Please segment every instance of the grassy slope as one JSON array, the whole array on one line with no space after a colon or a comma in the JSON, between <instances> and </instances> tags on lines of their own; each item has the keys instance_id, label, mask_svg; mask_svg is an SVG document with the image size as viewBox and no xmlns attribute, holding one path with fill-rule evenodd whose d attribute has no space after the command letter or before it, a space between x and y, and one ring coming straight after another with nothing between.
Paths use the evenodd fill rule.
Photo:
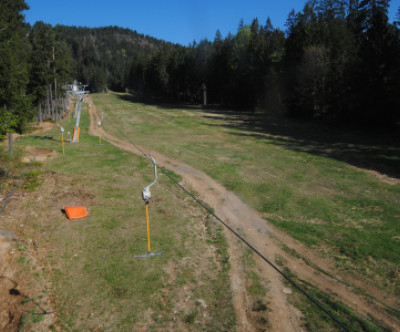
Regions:
<instances>
[{"instance_id":1,"label":"grassy slope","mask_svg":"<svg viewBox=\"0 0 400 332\"><path fill-rule=\"evenodd\" d=\"M128 95L108 94L100 94L92 96L96 105L115 121L135 142L200 168L240 195L245 201L265 215L267 219L307 245L336 260L338 268L349 271L359 278L370 281L392 294L400 296L400 255L400 187L399 183L359 168L374 168L384 174L393 175L400 169L400 145L380 138L357 133L275 118L259 119L253 116L241 117L232 112L219 113L190 109L178 109L140 104L133 102ZM117 131L105 120L106 130L118 135Z\"/></svg>"},{"instance_id":2,"label":"grassy slope","mask_svg":"<svg viewBox=\"0 0 400 332\"><path fill-rule=\"evenodd\" d=\"M108 146L95 146L99 139L85 135L89 118L83 116L81 143L66 146L67 155L44 164L44 174L38 176L50 192L49 199L34 197L24 204L30 213L17 222L25 223L25 236L36 239L48 251L45 258L54 267L44 274L54 275L56 307L60 309L60 323L68 329L82 330L103 329L120 331L144 328L151 330L173 329L184 330L205 330L231 329L234 323L226 273L228 268L222 235L202 212L164 179L152 190L155 199L150 209L151 217L153 251L168 250L165 255L146 261L134 261L131 254L146 251L143 203L140 199L141 188L152 180L152 167L142 159ZM244 200L264 214L266 218L310 246L335 259L340 267L399 296L399 219L399 185L388 184L375 175L349 166L347 162L371 162L371 156L379 156L383 172L390 174L398 163L399 147L385 144L375 145L357 142L357 136L332 131L296 122L278 122L273 117L262 124L250 117L244 121L233 112L222 114L197 110L163 108L130 102L127 95L101 94L92 96L99 110L103 110L137 143L164 153L200 168L240 195ZM61 206L74 203L89 206L91 216L83 221L69 222L60 213ZM294 297L294 301L301 302L310 330L319 330L328 326L304 299ZM45 146L61 150L59 131L52 131L53 140L46 141ZM266 291L253 275L249 291L257 295ZM19 145L40 145L41 138L30 137L19 141ZM118 136L117 132L105 118L105 129ZM217 261L206 260L211 244L211 253L217 253ZM54 189L46 183L49 177L54 180ZM72 128L72 122L65 122L66 132ZM199 299L204 299L208 305L204 309Z\"/></svg>"},{"instance_id":3,"label":"grassy slope","mask_svg":"<svg viewBox=\"0 0 400 332\"><path fill-rule=\"evenodd\" d=\"M119 331L138 331L142 328L149 331L176 330L231 330L235 322L232 312L230 284L228 278L229 263L226 258L226 244L217 227L208 225L208 216L190 201L184 200L182 194L161 175L157 184L152 187L152 199L150 208L152 251L157 252L165 249L164 255L146 259L133 258L133 254L143 254L147 252L144 206L141 196L141 189L152 180L153 168L145 159L119 150L108 144L97 146L98 138L87 136L88 116L85 110L81 122L81 141L77 144L66 144L65 150L66 156L56 158L43 164L39 178L41 183L36 192L21 203L24 212L18 218L18 223L24 224L24 238L36 239L42 254L41 264L52 267L44 272L44 278L52 278L54 283L54 305L59 312L58 326L66 330L83 331L96 330ZM62 206L85 205L91 216L81 220L68 220L61 212ZM61 150L59 129L44 134L52 138L45 141L44 147ZM41 145L43 134L20 139L17 145ZM25 318L23 329L34 330L35 316ZM72 132L73 121L64 121L65 133ZM212 244L206 242L212 238Z\"/></svg>"}]
</instances>

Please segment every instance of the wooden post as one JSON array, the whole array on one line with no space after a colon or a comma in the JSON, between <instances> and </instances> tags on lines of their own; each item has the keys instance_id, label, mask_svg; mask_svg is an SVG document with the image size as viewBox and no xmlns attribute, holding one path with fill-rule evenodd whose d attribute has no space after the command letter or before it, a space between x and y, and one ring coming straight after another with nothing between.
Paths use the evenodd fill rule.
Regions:
<instances>
[{"instance_id":1,"label":"wooden post","mask_svg":"<svg viewBox=\"0 0 400 332\"><path fill-rule=\"evenodd\" d=\"M13 145L12 132L10 132L8 133L9 145L9 151L10 155L13 155Z\"/></svg>"}]
</instances>

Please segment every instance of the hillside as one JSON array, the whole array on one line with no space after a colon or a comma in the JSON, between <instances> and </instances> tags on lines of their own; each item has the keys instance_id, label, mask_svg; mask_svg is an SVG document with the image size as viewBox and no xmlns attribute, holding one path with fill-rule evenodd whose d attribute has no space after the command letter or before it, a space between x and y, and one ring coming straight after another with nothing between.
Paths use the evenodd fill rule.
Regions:
<instances>
[{"instance_id":1,"label":"hillside","mask_svg":"<svg viewBox=\"0 0 400 332\"><path fill-rule=\"evenodd\" d=\"M77 79L88 84L91 91L97 92L106 90L108 88L117 91L124 91L127 75L133 62L144 54L148 56L167 43L157 39L146 35L140 34L135 31L114 26L95 28L80 27L57 25L54 29L61 40L65 40L71 48L73 58L75 62L75 71Z\"/></svg>"},{"instance_id":2,"label":"hillside","mask_svg":"<svg viewBox=\"0 0 400 332\"><path fill-rule=\"evenodd\" d=\"M294 280L351 331L399 330L399 282L399 181L397 177L399 146L388 141L357 136L350 132L332 127L318 127L277 117L270 117L269 125L255 129L247 124L257 122L257 116L249 114L245 123L232 111L219 112L197 108L177 108L139 103L130 94L108 93L88 95L81 121L81 138L79 144L67 144L65 156L55 157L61 148L60 131L56 128L45 133L22 137L15 145L21 148L41 145L52 152L42 164L37 163L0 218L3 227L14 234L16 243L3 248L15 270L4 269L5 300L14 300L12 318L22 316L25 331L43 330L42 324L52 324L56 328L83 330L150 330L213 331L217 330L332 331L340 330L338 325L294 287ZM142 153L151 153L157 162L159 173L157 184L153 187L150 211L153 252L166 251L162 255L142 261L131 256L145 252L146 242L142 188L153 180L153 164ZM228 231L224 232L214 214L223 220L292 281L286 279ZM61 210L65 205L86 205L90 215L82 220L67 220ZM103 145L99 145L97 122L104 115L102 126ZM72 130L74 119L65 119L62 123L67 132ZM210 209L202 209L192 197L200 198Z\"/></svg>"}]
</instances>

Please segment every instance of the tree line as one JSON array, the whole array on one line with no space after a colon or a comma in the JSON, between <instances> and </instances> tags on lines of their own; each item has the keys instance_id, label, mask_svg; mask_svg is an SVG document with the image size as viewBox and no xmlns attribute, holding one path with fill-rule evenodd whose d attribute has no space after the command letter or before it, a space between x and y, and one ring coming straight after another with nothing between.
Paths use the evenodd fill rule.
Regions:
<instances>
[{"instance_id":1,"label":"tree line","mask_svg":"<svg viewBox=\"0 0 400 332\"><path fill-rule=\"evenodd\" d=\"M289 13L285 31L273 27L271 20L261 23L256 18L249 24L240 22L236 33L223 37L218 30L213 41L203 40L184 46L170 43L118 27L95 28L54 26L37 21L32 27L24 22L23 11L29 9L24 0L5 0L0 3L0 136L9 131L21 132L29 121L35 118L56 119L61 110L66 88L65 83L74 79L89 84L90 92L101 92L106 90L127 91L144 97L179 103L202 103L245 110L258 110L264 112L280 112L300 118L311 119L317 118L369 126L396 127L400 120L400 51L399 47L400 29L400 8L395 22L390 23L388 17L389 0L307 0L302 11Z\"/></svg>"},{"instance_id":2,"label":"tree line","mask_svg":"<svg viewBox=\"0 0 400 332\"><path fill-rule=\"evenodd\" d=\"M65 88L65 83L71 79L73 60L69 45L61 39L51 25L38 22L32 27L25 23L22 11L29 9L24 0L7 0L1 2L0 7L0 137L7 132L22 132L28 123L36 117L39 121L45 118L54 120L62 111Z\"/></svg>"},{"instance_id":3,"label":"tree line","mask_svg":"<svg viewBox=\"0 0 400 332\"><path fill-rule=\"evenodd\" d=\"M139 53L148 57L152 56L154 50L166 43L154 38L140 34L135 31L114 26L99 28L73 27L58 25L54 28L62 40L66 41L70 47L74 60L74 73L79 81L89 84L89 89L94 92L102 92L108 89L115 91L125 91L127 75L132 63Z\"/></svg>"},{"instance_id":4,"label":"tree line","mask_svg":"<svg viewBox=\"0 0 400 332\"><path fill-rule=\"evenodd\" d=\"M152 50L166 43L151 37L142 35L128 29L112 27L93 29L81 27L52 26L43 22L37 22L32 26L25 22L23 12L30 9L24 0L5 0L0 2L0 139L8 132L17 132L22 133L31 121L56 120L65 113L65 104L64 100L70 83L75 80L88 84L90 89L94 92L104 91L109 88L118 91L124 91L126 84L127 73L131 66L132 60L137 53L152 55Z\"/></svg>"},{"instance_id":5,"label":"tree line","mask_svg":"<svg viewBox=\"0 0 400 332\"><path fill-rule=\"evenodd\" d=\"M202 102L206 95L208 103L244 109L259 109L265 112L282 111L292 116L309 119L317 118L366 126L395 127L400 120L400 64L399 31L400 9L395 23L389 23L388 14L389 0L308 0L301 12L289 12L285 32L273 27L269 18L263 25L255 18L250 24L240 23L236 34L222 38L218 30L213 41L203 40L188 47L166 44L149 57L135 57L125 83L132 91L180 102Z\"/></svg>"}]
</instances>

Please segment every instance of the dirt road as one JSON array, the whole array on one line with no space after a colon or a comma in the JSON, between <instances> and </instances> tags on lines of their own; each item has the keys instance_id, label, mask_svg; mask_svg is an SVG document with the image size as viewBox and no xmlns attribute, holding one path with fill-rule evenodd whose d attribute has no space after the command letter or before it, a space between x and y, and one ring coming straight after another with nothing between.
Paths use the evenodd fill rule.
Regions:
<instances>
[{"instance_id":1,"label":"dirt road","mask_svg":"<svg viewBox=\"0 0 400 332\"><path fill-rule=\"evenodd\" d=\"M329 295L334 299L340 301L364 317L372 316L376 319L384 322L389 327L395 330L400 330L400 321L386 312L385 305L395 308L400 308L399 299L388 295L374 286L348 276L341 275L331 262L321 257L317 254L264 220L259 213L244 203L234 194L203 172L181 162L140 146L144 151L153 155L158 164L169 169L182 177L184 186L198 193L200 198L215 210L216 214L234 229L238 230L246 239L270 261L274 262L277 255L283 258L287 267L301 279L307 281ZM258 273L267 280L269 286L266 301L270 310L269 319L271 326L271 331L302 331L301 313L288 302L281 276L271 267L257 257L256 261ZM238 241L232 234L227 232L227 238L229 242L229 253L231 260L231 281L234 294L234 307L236 311L238 331L255 331L255 327L249 316L251 309L246 290L246 275L242 262L243 250ZM137 154L141 154L133 145L110 134L103 127L102 134L103 138L118 148ZM99 119L95 106L88 95L88 103L92 105L90 111L91 120L89 133L94 136L98 135L97 123ZM360 288L375 299L367 298L353 292L353 287ZM293 257L282 249L282 244L297 252L300 258ZM330 276L321 272L320 269L329 273ZM313 266L308 265L305 261L312 262Z\"/></svg>"}]
</instances>

